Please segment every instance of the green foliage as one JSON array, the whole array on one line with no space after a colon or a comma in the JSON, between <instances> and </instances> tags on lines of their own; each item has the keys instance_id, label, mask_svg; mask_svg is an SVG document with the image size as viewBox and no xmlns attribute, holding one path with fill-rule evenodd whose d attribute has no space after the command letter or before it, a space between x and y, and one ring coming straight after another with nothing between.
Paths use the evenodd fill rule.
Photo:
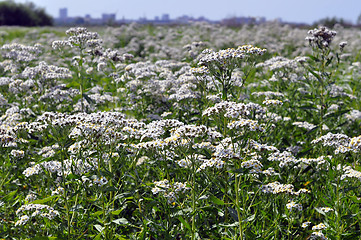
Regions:
<instances>
[{"instance_id":1,"label":"green foliage","mask_svg":"<svg viewBox=\"0 0 361 240\"><path fill-rule=\"evenodd\" d=\"M55 29L37 29L35 33L22 29L15 29L3 38L3 42L11 42L14 38L26 39L28 46L20 44L6 44L1 49L0 122L0 238L9 239L272 239L314 239L317 233L331 239L357 239L360 235L361 214L360 161L361 137L360 120L347 115L360 106L360 75L355 52L346 61L340 56L348 50L333 44L333 37L327 38L328 29L314 29L312 37L323 30L322 39L312 38L308 47L304 51L307 57L278 56L247 44L236 49L204 50L205 43L190 43L187 47L195 51L190 54L176 51L180 56L157 55L161 49L157 42L160 38L169 39L166 50L184 47L183 33L203 30L198 25L185 30L181 27L142 27L130 25L132 32L127 36L127 28L112 29L111 43L101 41L101 35L83 28L73 28L66 31L66 36ZM44 45L35 44L30 36L38 36ZM211 34L198 37L210 40ZM220 34L216 39L223 40L225 35ZM287 47L297 51L296 44ZM135 56L124 53L129 49ZM228 42L222 42L217 46L225 46Z\"/></svg>"},{"instance_id":2,"label":"green foliage","mask_svg":"<svg viewBox=\"0 0 361 240\"><path fill-rule=\"evenodd\" d=\"M53 19L46 13L44 9L38 8L32 3L30 2L24 4L20 3L16 3L10 0L8 1L0 2L0 25L14 26L46 26L53 25Z\"/></svg>"}]
</instances>

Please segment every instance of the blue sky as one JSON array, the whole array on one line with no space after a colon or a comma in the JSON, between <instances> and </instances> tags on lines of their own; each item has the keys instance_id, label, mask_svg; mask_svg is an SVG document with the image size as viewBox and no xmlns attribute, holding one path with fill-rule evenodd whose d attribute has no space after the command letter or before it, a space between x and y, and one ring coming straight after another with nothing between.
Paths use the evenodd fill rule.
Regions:
<instances>
[{"instance_id":1,"label":"blue sky","mask_svg":"<svg viewBox=\"0 0 361 240\"><path fill-rule=\"evenodd\" d=\"M285 21L311 23L322 18L329 17L336 17L345 19L355 23L358 17L361 13L361 0L103 0L99 1L91 0L32 0L37 6L45 8L48 13L55 17L59 17L59 8L68 7L68 16L84 16L88 14L95 18L100 17L102 13L116 13L117 19L125 18L130 19L137 19L142 16L152 20L156 16L160 16L165 13L169 14L171 18L176 18L185 14L194 17L198 17L203 16L209 19L218 20L226 17L241 16L252 16L257 17L264 16L268 20L279 18ZM28 0L15 0L15 2L25 2Z\"/></svg>"}]
</instances>

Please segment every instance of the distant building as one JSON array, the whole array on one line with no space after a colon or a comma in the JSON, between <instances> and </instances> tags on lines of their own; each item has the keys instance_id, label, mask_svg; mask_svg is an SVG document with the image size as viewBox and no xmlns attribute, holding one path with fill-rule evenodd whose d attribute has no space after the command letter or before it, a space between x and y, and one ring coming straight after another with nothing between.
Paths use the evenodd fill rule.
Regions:
<instances>
[{"instance_id":1,"label":"distant building","mask_svg":"<svg viewBox=\"0 0 361 240\"><path fill-rule=\"evenodd\" d=\"M102 16L102 20L104 23L109 22L115 22L116 18L116 14L107 14L103 13Z\"/></svg>"},{"instance_id":2,"label":"distant building","mask_svg":"<svg viewBox=\"0 0 361 240\"><path fill-rule=\"evenodd\" d=\"M169 14L163 14L161 18L161 21L165 22L169 22L170 21L170 17Z\"/></svg>"},{"instance_id":3,"label":"distant building","mask_svg":"<svg viewBox=\"0 0 361 240\"><path fill-rule=\"evenodd\" d=\"M59 19L60 19L64 20L68 18L68 9L66 8L60 8L59 11Z\"/></svg>"}]
</instances>

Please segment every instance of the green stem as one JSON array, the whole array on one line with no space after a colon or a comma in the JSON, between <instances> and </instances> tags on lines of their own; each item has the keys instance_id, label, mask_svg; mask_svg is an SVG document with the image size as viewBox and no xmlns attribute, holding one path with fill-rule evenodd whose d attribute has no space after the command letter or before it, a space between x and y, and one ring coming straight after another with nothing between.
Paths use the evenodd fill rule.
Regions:
<instances>
[{"instance_id":1,"label":"green stem","mask_svg":"<svg viewBox=\"0 0 361 240\"><path fill-rule=\"evenodd\" d=\"M196 232L195 225L195 218L196 208L195 191L195 164L191 164L193 165L192 170L193 174L192 172L192 238L190 239L194 240L195 238L195 230Z\"/></svg>"},{"instance_id":2,"label":"green stem","mask_svg":"<svg viewBox=\"0 0 361 240\"><path fill-rule=\"evenodd\" d=\"M237 215L239 223L239 232L240 240L243 240L243 228L242 224L241 215L239 204L239 187L241 178L237 179L237 174L235 174L235 186L236 202L236 207Z\"/></svg>"}]
</instances>

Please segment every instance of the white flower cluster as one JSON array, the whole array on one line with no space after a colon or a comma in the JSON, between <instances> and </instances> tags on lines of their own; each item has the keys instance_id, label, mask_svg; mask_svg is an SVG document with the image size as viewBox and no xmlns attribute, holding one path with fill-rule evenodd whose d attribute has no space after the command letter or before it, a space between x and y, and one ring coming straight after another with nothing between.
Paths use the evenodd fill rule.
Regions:
<instances>
[{"instance_id":1,"label":"white flower cluster","mask_svg":"<svg viewBox=\"0 0 361 240\"><path fill-rule=\"evenodd\" d=\"M324 170L328 170L329 163L327 160L327 159L331 160L332 158L332 156L330 155L328 156L321 156L317 158L301 158L298 160L299 166L300 167L304 169L308 166L312 164L316 164L316 169L320 169L323 168Z\"/></svg>"},{"instance_id":2,"label":"white flower cluster","mask_svg":"<svg viewBox=\"0 0 361 240\"><path fill-rule=\"evenodd\" d=\"M353 109L354 110L352 110L347 114L345 114L346 119L353 121L355 121L361 119L361 111Z\"/></svg>"},{"instance_id":3,"label":"white flower cluster","mask_svg":"<svg viewBox=\"0 0 361 240\"><path fill-rule=\"evenodd\" d=\"M134 144L131 146L137 149L156 150L162 150L166 148L173 148L179 146L183 146L188 144L192 142L190 141L192 140L183 138L178 134L172 134L171 136L164 139L159 139L151 141L145 142L141 142L137 144Z\"/></svg>"},{"instance_id":4,"label":"white flower cluster","mask_svg":"<svg viewBox=\"0 0 361 240\"><path fill-rule=\"evenodd\" d=\"M258 97L263 96L267 97L265 98L278 97L284 97L284 94L279 92L266 91L264 92L254 92L251 94Z\"/></svg>"},{"instance_id":5,"label":"white flower cluster","mask_svg":"<svg viewBox=\"0 0 361 240\"><path fill-rule=\"evenodd\" d=\"M212 159L205 159L199 168L198 168L196 172L199 172L203 170L208 167L216 167L218 169L222 169L225 163L222 159L214 157L210 158Z\"/></svg>"},{"instance_id":6,"label":"white flower cluster","mask_svg":"<svg viewBox=\"0 0 361 240\"><path fill-rule=\"evenodd\" d=\"M234 63L232 61L239 59L243 59L249 56L254 55L263 55L266 51L266 49L262 49L251 45L242 45L244 46L240 46L236 49L232 48L230 48L216 52L210 49L206 49L202 52L203 56L199 61L198 65L203 66L208 66L212 64L218 64L222 66L226 66Z\"/></svg>"},{"instance_id":7,"label":"white flower cluster","mask_svg":"<svg viewBox=\"0 0 361 240\"><path fill-rule=\"evenodd\" d=\"M248 116L250 114L250 110L247 106L246 104L240 103L230 102L226 101L222 101L222 102L216 104L212 107L207 108L203 113L204 116L209 116L209 117L213 116L222 115L229 118L235 118Z\"/></svg>"},{"instance_id":8,"label":"white flower cluster","mask_svg":"<svg viewBox=\"0 0 361 240\"><path fill-rule=\"evenodd\" d=\"M327 228L324 223L319 223L321 224L315 225L311 228L313 229L311 230L323 230Z\"/></svg>"},{"instance_id":9,"label":"white flower cluster","mask_svg":"<svg viewBox=\"0 0 361 240\"><path fill-rule=\"evenodd\" d=\"M295 203L297 202L291 201L290 202L286 204L286 208L291 211L294 209L299 210L297 211L302 211L303 209L302 205L300 204Z\"/></svg>"},{"instance_id":10,"label":"white flower cluster","mask_svg":"<svg viewBox=\"0 0 361 240\"><path fill-rule=\"evenodd\" d=\"M272 176L281 175L275 171L274 168L271 167L267 169L262 171L263 174L267 176Z\"/></svg>"},{"instance_id":11,"label":"white flower cluster","mask_svg":"<svg viewBox=\"0 0 361 240\"><path fill-rule=\"evenodd\" d=\"M24 157L25 156L25 152L22 150L17 150L15 149L11 151L10 154L10 155L16 159L19 159Z\"/></svg>"},{"instance_id":12,"label":"white flower cluster","mask_svg":"<svg viewBox=\"0 0 361 240\"><path fill-rule=\"evenodd\" d=\"M333 97L349 97L351 99L356 99L357 97L351 94L346 92L344 88L341 86L339 86L335 84L331 85L331 87L329 91L329 94Z\"/></svg>"},{"instance_id":13,"label":"white flower cluster","mask_svg":"<svg viewBox=\"0 0 361 240\"><path fill-rule=\"evenodd\" d=\"M0 127L0 146L5 147L10 147L14 145L16 145L16 143L18 140L15 134L14 129L14 128L6 124L1 124Z\"/></svg>"},{"instance_id":14,"label":"white flower cluster","mask_svg":"<svg viewBox=\"0 0 361 240\"><path fill-rule=\"evenodd\" d=\"M53 65L49 65L45 62L41 62L37 65L39 66L31 67L26 67L24 71L22 72L21 76L24 78L28 78L33 79L37 77L38 77L41 82L44 82L48 80L60 79L64 79L71 78L72 76L70 70L66 68Z\"/></svg>"},{"instance_id":15,"label":"white flower cluster","mask_svg":"<svg viewBox=\"0 0 361 240\"><path fill-rule=\"evenodd\" d=\"M330 132L316 139L311 142L312 144L316 144L320 142L321 142L323 146L337 147L341 145L343 146L347 145L350 139L347 135L343 134L334 134Z\"/></svg>"},{"instance_id":16,"label":"white flower cluster","mask_svg":"<svg viewBox=\"0 0 361 240\"><path fill-rule=\"evenodd\" d=\"M59 176L68 175L71 173L78 174L83 174L91 171L97 168L98 164L98 160L96 158L88 157L84 159L78 159L74 156L70 156L71 158L63 161L63 163L56 161L41 162L41 163L35 165L25 169L23 173L25 177L29 177L33 175L37 175L42 173L44 169ZM106 162L106 159L103 160Z\"/></svg>"},{"instance_id":17,"label":"white flower cluster","mask_svg":"<svg viewBox=\"0 0 361 240\"><path fill-rule=\"evenodd\" d=\"M264 101L263 100L263 104L265 104L267 106L282 106L283 104L283 102L279 100L273 99L268 99Z\"/></svg>"},{"instance_id":18,"label":"white flower cluster","mask_svg":"<svg viewBox=\"0 0 361 240\"><path fill-rule=\"evenodd\" d=\"M306 130L311 130L315 128L316 126L316 125L309 123L305 121L303 122L293 122L292 125L294 125L298 127L308 129Z\"/></svg>"},{"instance_id":19,"label":"white flower cluster","mask_svg":"<svg viewBox=\"0 0 361 240\"><path fill-rule=\"evenodd\" d=\"M73 88L66 89L65 86L61 85L57 85L57 86L51 88L47 88L43 94L39 97L39 100L45 102L49 103L50 102L54 104L59 104L63 102L72 102L73 97L74 97L80 93L81 92L77 89L73 89Z\"/></svg>"},{"instance_id":20,"label":"white flower cluster","mask_svg":"<svg viewBox=\"0 0 361 240\"><path fill-rule=\"evenodd\" d=\"M103 176L100 177L100 178L97 176L95 176L93 180L93 183L99 187L101 187L107 184L108 182L108 180Z\"/></svg>"},{"instance_id":21,"label":"white flower cluster","mask_svg":"<svg viewBox=\"0 0 361 240\"><path fill-rule=\"evenodd\" d=\"M252 139L249 139L249 144L250 148L254 149L261 152L263 151L278 152L280 151L276 148L277 147L266 145L268 144L261 144Z\"/></svg>"},{"instance_id":22,"label":"white flower cluster","mask_svg":"<svg viewBox=\"0 0 361 240\"><path fill-rule=\"evenodd\" d=\"M210 142L200 142L202 143L197 143L193 144L192 148L197 149L208 149L214 151L216 150L216 147Z\"/></svg>"},{"instance_id":23,"label":"white flower cluster","mask_svg":"<svg viewBox=\"0 0 361 240\"><path fill-rule=\"evenodd\" d=\"M31 193L29 194L25 197L25 201L27 202L31 202L35 200L37 199L35 198L37 198L35 194Z\"/></svg>"},{"instance_id":24,"label":"white flower cluster","mask_svg":"<svg viewBox=\"0 0 361 240\"><path fill-rule=\"evenodd\" d=\"M312 30L309 30L307 34L312 35L305 38L308 40L310 45L321 49L326 48L328 48L333 39L336 35L337 34L336 31L329 30L329 29L323 26L322 27L316 28Z\"/></svg>"},{"instance_id":25,"label":"white flower cluster","mask_svg":"<svg viewBox=\"0 0 361 240\"><path fill-rule=\"evenodd\" d=\"M307 222L303 222L301 226L302 228L306 228L312 223L308 221Z\"/></svg>"},{"instance_id":26,"label":"white flower cluster","mask_svg":"<svg viewBox=\"0 0 361 240\"><path fill-rule=\"evenodd\" d=\"M272 71L276 71L284 69L296 69L297 67L297 61L295 60L291 60L281 56L275 56L277 57L272 57L272 58L267 60L263 63L257 64L257 67L265 67L271 70Z\"/></svg>"},{"instance_id":27,"label":"white flower cluster","mask_svg":"<svg viewBox=\"0 0 361 240\"><path fill-rule=\"evenodd\" d=\"M126 120L124 114L119 112L98 112L89 114L83 113L79 113L70 115L65 113L55 112L45 112L37 118L38 123L39 122L45 123L49 125L61 127L75 126L79 123L87 123L100 124L104 126L113 125L119 128L131 124L135 127L139 121L132 119Z\"/></svg>"},{"instance_id":28,"label":"white flower cluster","mask_svg":"<svg viewBox=\"0 0 361 240\"><path fill-rule=\"evenodd\" d=\"M201 159L203 160L202 164L198 167L197 172L199 172L207 168L208 167L214 167L218 169L222 169L227 161L231 160L232 159L240 159L240 157L239 153L234 152L234 149L230 138L225 138L216 146L210 150L214 151L211 158L209 159Z\"/></svg>"},{"instance_id":29,"label":"white flower cluster","mask_svg":"<svg viewBox=\"0 0 361 240\"><path fill-rule=\"evenodd\" d=\"M289 166L292 166L298 163L298 160L293 156L291 152L285 151L283 152L275 152L270 154L268 158L269 161L275 161L279 162L279 165L281 168Z\"/></svg>"},{"instance_id":30,"label":"white flower cluster","mask_svg":"<svg viewBox=\"0 0 361 240\"><path fill-rule=\"evenodd\" d=\"M89 32L86 28L82 27L79 27L75 28L71 28L65 32L69 36L68 40L62 41L54 41L52 44L52 48L55 49L60 49L64 47L64 46L68 46L72 47L77 46L84 47L88 46L94 48L99 47L101 42L103 42L99 38L99 37L98 33L94 32Z\"/></svg>"},{"instance_id":31,"label":"white flower cluster","mask_svg":"<svg viewBox=\"0 0 361 240\"><path fill-rule=\"evenodd\" d=\"M312 240L327 240L328 238L320 231L315 231L314 233L313 231L309 239Z\"/></svg>"},{"instance_id":32,"label":"white flower cluster","mask_svg":"<svg viewBox=\"0 0 361 240\"><path fill-rule=\"evenodd\" d=\"M208 130L208 129L206 126L202 125L197 126L195 125L185 125L181 126L172 130L172 134L176 135L180 135L182 137L194 138L203 136L207 134Z\"/></svg>"},{"instance_id":33,"label":"white flower cluster","mask_svg":"<svg viewBox=\"0 0 361 240\"><path fill-rule=\"evenodd\" d=\"M191 73L195 75L195 76L199 76L204 77L209 75L209 71L207 67L203 66L195 68L191 68Z\"/></svg>"},{"instance_id":34,"label":"white flower cluster","mask_svg":"<svg viewBox=\"0 0 361 240\"><path fill-rule=\"evenodd\" d=\"M234 129L238 130L241 129L245 127L247 127L248 130L253 131L258 131L262 132L265 131L263 127L257 123L259 122L255 120L245 119L239 118L239 120L230 122L227 126L230 129Z\"/></svg>"},{"instance_id":35,"label":"white flower cluster","mask_svg":"<svg viewBox=\"0 0 361 240\"><path fill-rule=\"evenodd\" d=\"M3 57L14 60L16 62L29 62L35 60L41 54L43 50L41 45L40 44L36 44L33 46L27 46L17 43L12 43L10 44L4 44L0 49L3 53Z\"/></svg>"},{"instance_id":36,"label":"white flower cluster","mask_svg":"<svg viewBox=\"0 0 361 240\"><path fill-rule=\"evenodd\" d=\"M20 221L19 219L15 224L15 226L22 225L24 225L29 221L30 217L33 217L40 216L44 218L47 218L51 220L55 218L57 216L59 216L59 212L55 210L51 207L47 205L37 204L29 204L21 206L16 212L16 215L18 215L25 212L26 214L20 217ZM32 214L30 216L28 215L32 210Z\"/></svg>"},{"instance_id":37,"label":"white flower cluster","mask_svg":"<svg viewBox=\"0 0 361 240\"><path fill-rule=\"evenodd\" d=\"M353 152L355 153L360 152L361 148L361 136L358 136L351 138L343 134L335 134L329 133L326 135L322 136L319 138L312 141L312 143L317 143L321 142L325 146L331 146L335 148L335 154L341 154L349 152Z\"/></svg>"},{"instance_id":38,"label":"white flower cluster","mask_svg":"<svg viewBox=\"0 0 361 240\"><path fill-rule=\"evenodd\" d=\"M344 172L342 176L341 175L341 180L345 179L346 178L356 178L361 181L361 172L357 171L353 169L349 166L345 166L344 168L343 166L343 170Z\"/></svg>"},{"instance_id":39,"label":"white flower cluster","mask_svg":"<svg viewBox=\"0 0 361 240\"><path fill-rule=\"evenodd\" d=\"M283 151L285 152L275 152L270 154L268 158L269 161L275 161L279 162L279 164L280 168L289 167L299 168L304 169L308 166L311 165L316 165L317 170L318 169L322 169L327 170L329 166L329 163L326 158L331 159L332 156L321 156L317 158L302 158L298 159L293 156L291 152L287 151Z\"/></svg>"},{"instance_id":40,"label":"white flower cluster","mask_svg":"<svg viewBox=\"0 0 361 240\"><path fill-rule=\"evenodd\" d=\"M47 146L43 147L39 152L38 150L38 155L40 155L45 158L53 157L56 153L55 150L57 150L61 147L57 144L55 144L51 146Z\"/></svg>"},{"instance_id":41,"label":"white flower cluster","mask_svg":"<svg viewBox=\"0 0 361 240\"><path fill-rule=\"evenodd\" d=\"M301 194L309 193L309 190L305 189L299 189L296 193L294 190L294 186L291 184L282 184L276 181L276 182L269 183L265 185L261 185L260 189L262 193L270 194L283 194L283 193L287 194L296 195L297 196Z\"/></svg>"},{"instance_id":42,"label":"white flower cluster","mask_svg":"<svg viewBox=\"0 0 361 240\"><path fill-rule=\"evenodd\" d=\"M190 190L190 187L187 187L187 182L183 183L179 182L171 183L166 179L163 180L154 182L155 187L151 189L153 194L163 193L163 196L167 198L169 204L174 205L175 205L176 200L179 198L179 194L184 193L189 190Z\"/></svg>"},{"instance_id":43,"label":"white flower cluster","mask_svg":"<svg viewBox=\"0 0 361 240\"><path fill-rule=\"evenodd\" d=\"M54 190L53 190L51 195L53 196L54 195L62 195L64 192L64 188L63 188L60 186L58 187Z\"/></svg>"},{"instance_id":44,"label":"white flower cluster","mask_svg":"<svg viewBox=\"0 0 361 240\"><path fill-rule=\"evenodd\" d=\"M262 164L259 160L255 159L250 159L252 160L245 161L241 163L241 167L243 168L250 169L250 173L253 174L257 174L262 173L262 169L263 165Z\"/></svg>"},{"instance_id":45,"label":"white flower cluster","mask_svg":"<svg viewBox=\"0 0 361 240\"><path fill-rule=\"evenodd\" d=\"M318 209L324 212L325 213L332 212L335 210L329 207L322 207Z\"/></svg>"}]
</instances>

